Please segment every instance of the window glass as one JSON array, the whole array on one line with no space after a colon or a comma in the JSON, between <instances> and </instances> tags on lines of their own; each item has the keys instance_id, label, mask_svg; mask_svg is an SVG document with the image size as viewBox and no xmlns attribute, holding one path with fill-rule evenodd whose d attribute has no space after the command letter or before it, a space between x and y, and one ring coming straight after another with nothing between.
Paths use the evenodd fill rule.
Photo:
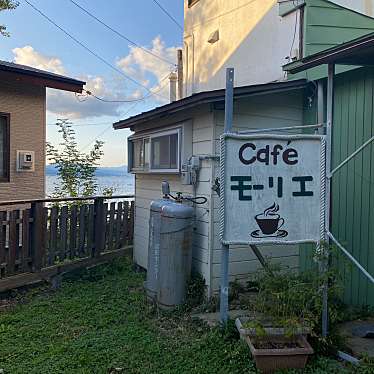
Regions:
<instances>
[{"instance_id":1,"label":"window glass","mask_svg":"<svg viewBox=\"0 0 374 374\"><path fill-rule=\"evenodd\" d=\"M132 167L135 168L142 168L144 163L144 155L143 140L136 140L134 141L133 142L133 163Z\"/></svg>"},{"instance_id":2,"label":"window glass","mask_svg":"<svg viewBox=\"0 0 374 374\"><path fill-rule=\"evenodd\" d=\"M152 138L152 154L153 168L158 169L166 169L170 168L170 146L169 144L170 140L170 136L160 136L162 137Z\"/></svg>"},{"instance_id":3,"label":"window glass","mask_svg":"<svg viewBox=\"0 0 374 374\"><path fill-rule=\"evenodd\" d=\"M144 142L144 166L147 170L149 168L150 150L149 151L150 146L149 139L145 139Z\"/></svg>"},{"instance_id":4,"label":"window glass","mask_svg":"<svg viewBox=\"0 0 374 374\"><path fill-rule=\"evenodd\" d=\"M152 169L178 169L178 133L157 137L151 138L151 151Z\"/></svg>"},{"instance_id":5,"label":"window glass","mask_svg":"<svg viewBox=\"0 0 374 374\"><path fill-rule=\"evenodd\" d=\"M170 168L173 169L177 169L178 167L177 163L178 161L178 134L174 134L170 136Z\"/></svg>"},{"instance_id":6,"label":"window glass","mask_svg":"<svg viewBox=\"0 0 374 374\"><path fill-rule=\"evenodd\" d=\"M8 145L8 117L3 115L2 117L0 114L0 178L7 178L8 176L8 158L9 160L8 153L9 152Z\"/></svg>"}]
</instances>

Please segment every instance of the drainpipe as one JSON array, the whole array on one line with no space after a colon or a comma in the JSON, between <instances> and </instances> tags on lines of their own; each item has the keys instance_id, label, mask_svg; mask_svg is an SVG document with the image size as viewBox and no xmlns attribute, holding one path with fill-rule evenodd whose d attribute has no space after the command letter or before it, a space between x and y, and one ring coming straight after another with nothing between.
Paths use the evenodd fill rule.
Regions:
<instances>
[{"instance_id":1,"label":"drainpipe","mask_svg":"<svg viewBox=\"0 0 374 374\"><path fill-rule=\"evenodd\" d=\"M170 102L175 102L177 99L177 76L175 72L171 73L169 77L170 87Z\"/></svg>"},{"instance_id":2,"label":"drainpipe","mask_svg":"<svg viewBox=\"0 0 374 374\"><path fill-rule=\"evenodd\" d=\"M183 82L184 78L183 75L183 53L182 49L178 49L177 54L177 65L178 85L178 100L182 99L183 97Z\"/></svg>"}]
</instances>

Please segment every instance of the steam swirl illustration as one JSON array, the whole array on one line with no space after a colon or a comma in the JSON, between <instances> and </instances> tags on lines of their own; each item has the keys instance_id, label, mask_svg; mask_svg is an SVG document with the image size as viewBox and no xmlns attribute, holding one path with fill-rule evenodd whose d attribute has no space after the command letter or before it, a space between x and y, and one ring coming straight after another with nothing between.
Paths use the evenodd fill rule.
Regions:
<instances>
[{"instance_id":1,"label":"steam swirl illustration","mask_svg":"<svg viewBox=\"0 0 374 374\"><path fill-rule=\"evenodd\" d=\"M275 203L268 208L264 210L264 216L268 216L277 215L277 213L279 210L279 205L274 202Z\"/></svg>"}]
</instances>

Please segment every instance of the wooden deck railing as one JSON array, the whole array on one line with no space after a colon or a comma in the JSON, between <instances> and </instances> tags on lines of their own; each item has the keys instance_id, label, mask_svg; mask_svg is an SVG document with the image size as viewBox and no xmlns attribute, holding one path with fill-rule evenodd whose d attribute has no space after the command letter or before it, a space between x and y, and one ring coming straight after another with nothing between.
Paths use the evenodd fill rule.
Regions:
<instances>
[{"instance_id":1,"label":"wooden deck railing","mask_svg":"<svg viewBox=\"0 0 374 374\"><path fill-rule=\"evenodd\" d=\"M132 195L123 195L108 197L100 196L94 197L55 199L21 200L4 202L0 202L0 292L10 288L17 287L39 279L49 278L61 273L75 268L99 263L124 254L132 244L134 225L134 204Z\"/></svg>"}]
</instances>

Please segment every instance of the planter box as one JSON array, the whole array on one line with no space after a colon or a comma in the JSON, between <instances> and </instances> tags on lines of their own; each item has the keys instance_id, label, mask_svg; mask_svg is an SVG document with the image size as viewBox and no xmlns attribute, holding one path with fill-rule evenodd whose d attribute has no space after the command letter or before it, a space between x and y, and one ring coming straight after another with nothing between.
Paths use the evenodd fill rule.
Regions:
<instances>
[{"instance_id":1,"label":"planter box","mask_svg":"<svg viewBox=\"0 0 374 374\"><path fill-rule=\"evenodd\" d=\"M268 336L263 338L251 337L247 336L246 341L254 358L257 368L264 373L272 373L281 369L303 369L307 362L309 355L313 354L313 350L307 341L304 336L298 336L292 339L279 336ZM281 345L293 342L297 343L298 347L292 348L258 348L258 345Z\"/></svg>"},{"instance_id":2,"label":"planter box","mask_svg":"<svg viewBox=\"0 0 374 374\"><path fill-rule=\"evenodd\" d=\"M238 318L235 320L235 324L240 335L241 339L246 340L246 337L256 337L256 329L254 328L245 328L244 325L246 322L250 320L250 318ZM284 328L277 328L271 327L271 322L269 322L267 327L265 322L264 325L264 331L267 336L283 336L287 333L286 332ZM309 328L304 327L296 330L294 335L306 335L310 333L310 332Z\"/></svg>"}]
</instances>

